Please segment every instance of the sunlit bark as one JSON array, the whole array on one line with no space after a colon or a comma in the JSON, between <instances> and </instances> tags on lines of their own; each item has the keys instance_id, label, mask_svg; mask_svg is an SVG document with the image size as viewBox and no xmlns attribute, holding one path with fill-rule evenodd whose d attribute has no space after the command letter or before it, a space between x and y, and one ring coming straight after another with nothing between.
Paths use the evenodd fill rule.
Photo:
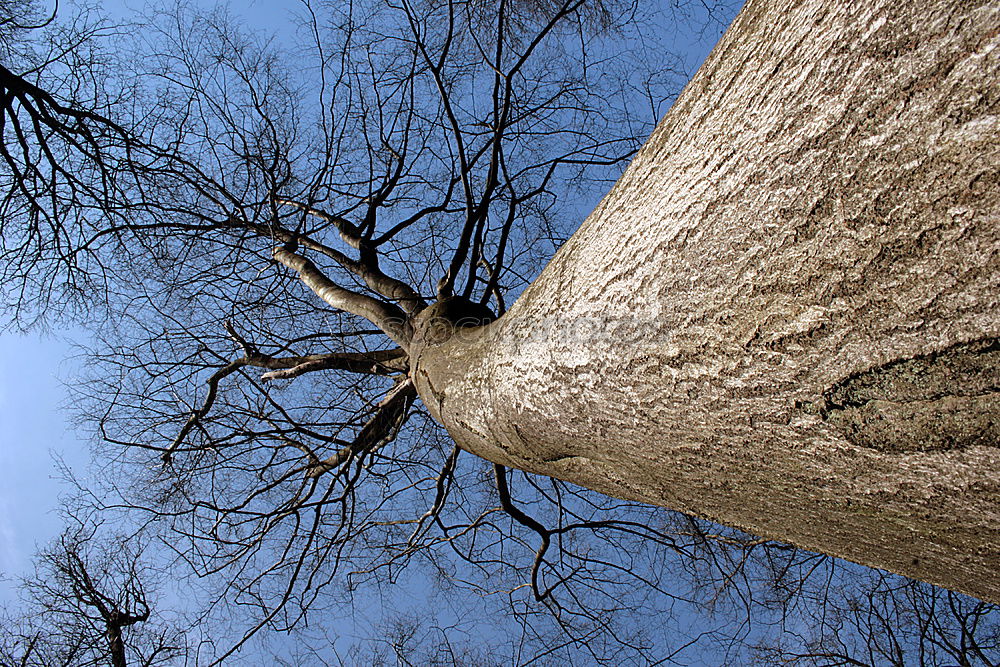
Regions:
<instances>
[{"instance_id":1,"label":"sunlit bark","mask_svg":"<svg viewBox=\"0 0 1000 667\"><path fill-rule=\"evenodd\" d=\"M865 0L751 0L613 190L505 316L484 328L464 329L443 344L421 343L411 348L412 373L422 400L463 448L502 464L565 479L619 497L660 504L795 544L1000 602L1000 478L998 366L1000 325L998 80L1000 7L997 2Z\"/></svg>"}]
</instances>

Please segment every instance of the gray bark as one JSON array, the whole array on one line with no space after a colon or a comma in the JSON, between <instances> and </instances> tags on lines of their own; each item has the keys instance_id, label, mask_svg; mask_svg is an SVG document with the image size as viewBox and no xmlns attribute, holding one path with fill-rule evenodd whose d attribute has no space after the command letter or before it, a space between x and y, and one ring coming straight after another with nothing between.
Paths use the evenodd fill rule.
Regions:
<instances>
[{"instance_id":1,"label":"gray bark","mask_svg":"<svg viewBox=\"0 0 1000 667\"><path fill-rule=\"evenodd\" d=\"M1000 376L1000 295L998 193L1000 161L1000 2L976 0L751 0L621 179L506 316L487 326L459 330L444 343L416 336L410 361L419 396L463 448L489 460L574 482L609 495L663 505L783 541L1000 602Z\"/></svg>"}]
</instances>

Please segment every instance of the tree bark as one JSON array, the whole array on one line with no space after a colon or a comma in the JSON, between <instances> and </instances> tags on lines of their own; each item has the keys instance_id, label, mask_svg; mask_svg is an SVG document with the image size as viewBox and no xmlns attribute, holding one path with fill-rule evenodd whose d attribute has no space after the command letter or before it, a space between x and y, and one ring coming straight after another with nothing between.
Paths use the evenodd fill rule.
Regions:
<instances>
[{"instance_id":1,"label":"tree bark","mask_svg":"<svg viewBox=\"0 0 1000 667\"><path fill-rule=\"evenodd\" d=\"M505 316L488 326L459 330L444 343L420 343L411 348L412 371L421 399L463 448L492 461L566 480L618 497L662 505L797 545L1000 602L1000 376L1000 272L998 266L1000 7L995 0L751 0L614 188Z\"/></svg>"}]
</instances>

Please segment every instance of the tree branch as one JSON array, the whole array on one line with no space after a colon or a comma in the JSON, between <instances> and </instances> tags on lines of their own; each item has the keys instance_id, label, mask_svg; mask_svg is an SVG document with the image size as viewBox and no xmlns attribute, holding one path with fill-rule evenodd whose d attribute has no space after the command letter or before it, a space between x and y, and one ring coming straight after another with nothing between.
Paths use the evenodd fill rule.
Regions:
<instances>
[{"instance_id":1,"label":"tree branch","mask_svg":"<svg viewBox=\"0 0 1000 667\"><path fill-rule=\"evenodd\" d=\"M333 259L339 264L363 280L367 286L387 299L398 301L405 312L412 316L427 306L423 298L409 285L384 273L379 267L375 244L361 236L359 228L343 217L334 215L303 203L292 200L278 198L275 203L291 206L334 225L345 243L361 252L361 260L353 260L342 253L312 239L307 236L297 235L287 230L280 230L276 237L284 243L294 243L303 247L320 253Z\"/></svg>"},{"instance_id":2,"label":"tree branch","mask_svg":"<svg viewBox=\"0 0 1000 667\"><path fill-rule=\"evenodd\" d=\"M342 240L350 246L356 249L360 249L363 241L358 229L355 225L343 217L334 215L322 210L294 200L281 198L276 198L275 203L291 206L300 210L307 214L318 218L333 225L339 233Z\"/></svg>"},{"instance_id":3,"label":"tree branch","mask_svg":"<svg viewBox=\"0 0 1000 667\"><path fill-rule=\"evenodd\" d=\"M539 587L538 575L546 553L550 545L552 531L546 528L538 521L525 513L513 504L509 489L505 466L494 464L495 479L502 509L515 521L538 534L541 540L534 559L531 570L531 587L536 601L542 601L551 594L552 588L547 589L543 592Z\"/></svg>"},{"instance_id":4,"label":"tree branch","mask_svg":"<svg viewBox=\"0 0 1000 667\"><path fill-rule=\"evenodd\" d=\"M170 464L173 453L182 443L192 429L201 421L211 408L216 399L219 381L246 365L244 359L238 359L217 370L208 380L209 391L201 408L192 413L175 439L160 457L164 463Z\"/></svg>"},{"instance_id":5,"label":"tree branch","mask_svg":"<svg viewBox=\"0 0 1000 667\"><path fill-rule=\"evenodd\" d=\"M300 278L314 293L331 306L368 319L405 350L408 346L412 336L405 312L397 306L346 289L336 284L320 271L312 261L283 247L276 247L272 252L273 259L298 273Z\"/></svg>"},{"instance_id":6,"label":"tree branch","mask_svg":"<svg viewBox=\"0 0 1000 667\"><path fill-rule=\"evenodd\" d=\"M308 477L315 478L337 468L350 459L375 447L383 445L393 440L406 417L406 413L416 396L416 392L412 380L408 378L398 383L378 404L372 416L360 430L352 443L340 449L332 456L324 460L312 463L307 472Z\"/></svg>"}]
</instances>

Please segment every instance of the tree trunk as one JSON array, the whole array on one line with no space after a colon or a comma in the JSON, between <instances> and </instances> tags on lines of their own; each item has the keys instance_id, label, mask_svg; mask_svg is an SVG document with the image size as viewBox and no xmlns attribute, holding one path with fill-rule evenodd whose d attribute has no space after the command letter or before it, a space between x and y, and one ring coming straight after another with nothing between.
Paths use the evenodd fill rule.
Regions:
<instances>
[{"instance_id":1,"label":"tree trunk","mask_svg":"<svg viewBox=\"0 0 1000 667\"><path fill-rule=\"evenodd\" d=\"M1000 5L996 0L751 0L615 187L506 315L488 326L459 330L446 343L418 343L412 352L415 381L423 401L463 448L488 460L570 481L618 497L662 505L797 545L1000 602L1000 275L998 253Z\"/></svg>"}]
</instances>

